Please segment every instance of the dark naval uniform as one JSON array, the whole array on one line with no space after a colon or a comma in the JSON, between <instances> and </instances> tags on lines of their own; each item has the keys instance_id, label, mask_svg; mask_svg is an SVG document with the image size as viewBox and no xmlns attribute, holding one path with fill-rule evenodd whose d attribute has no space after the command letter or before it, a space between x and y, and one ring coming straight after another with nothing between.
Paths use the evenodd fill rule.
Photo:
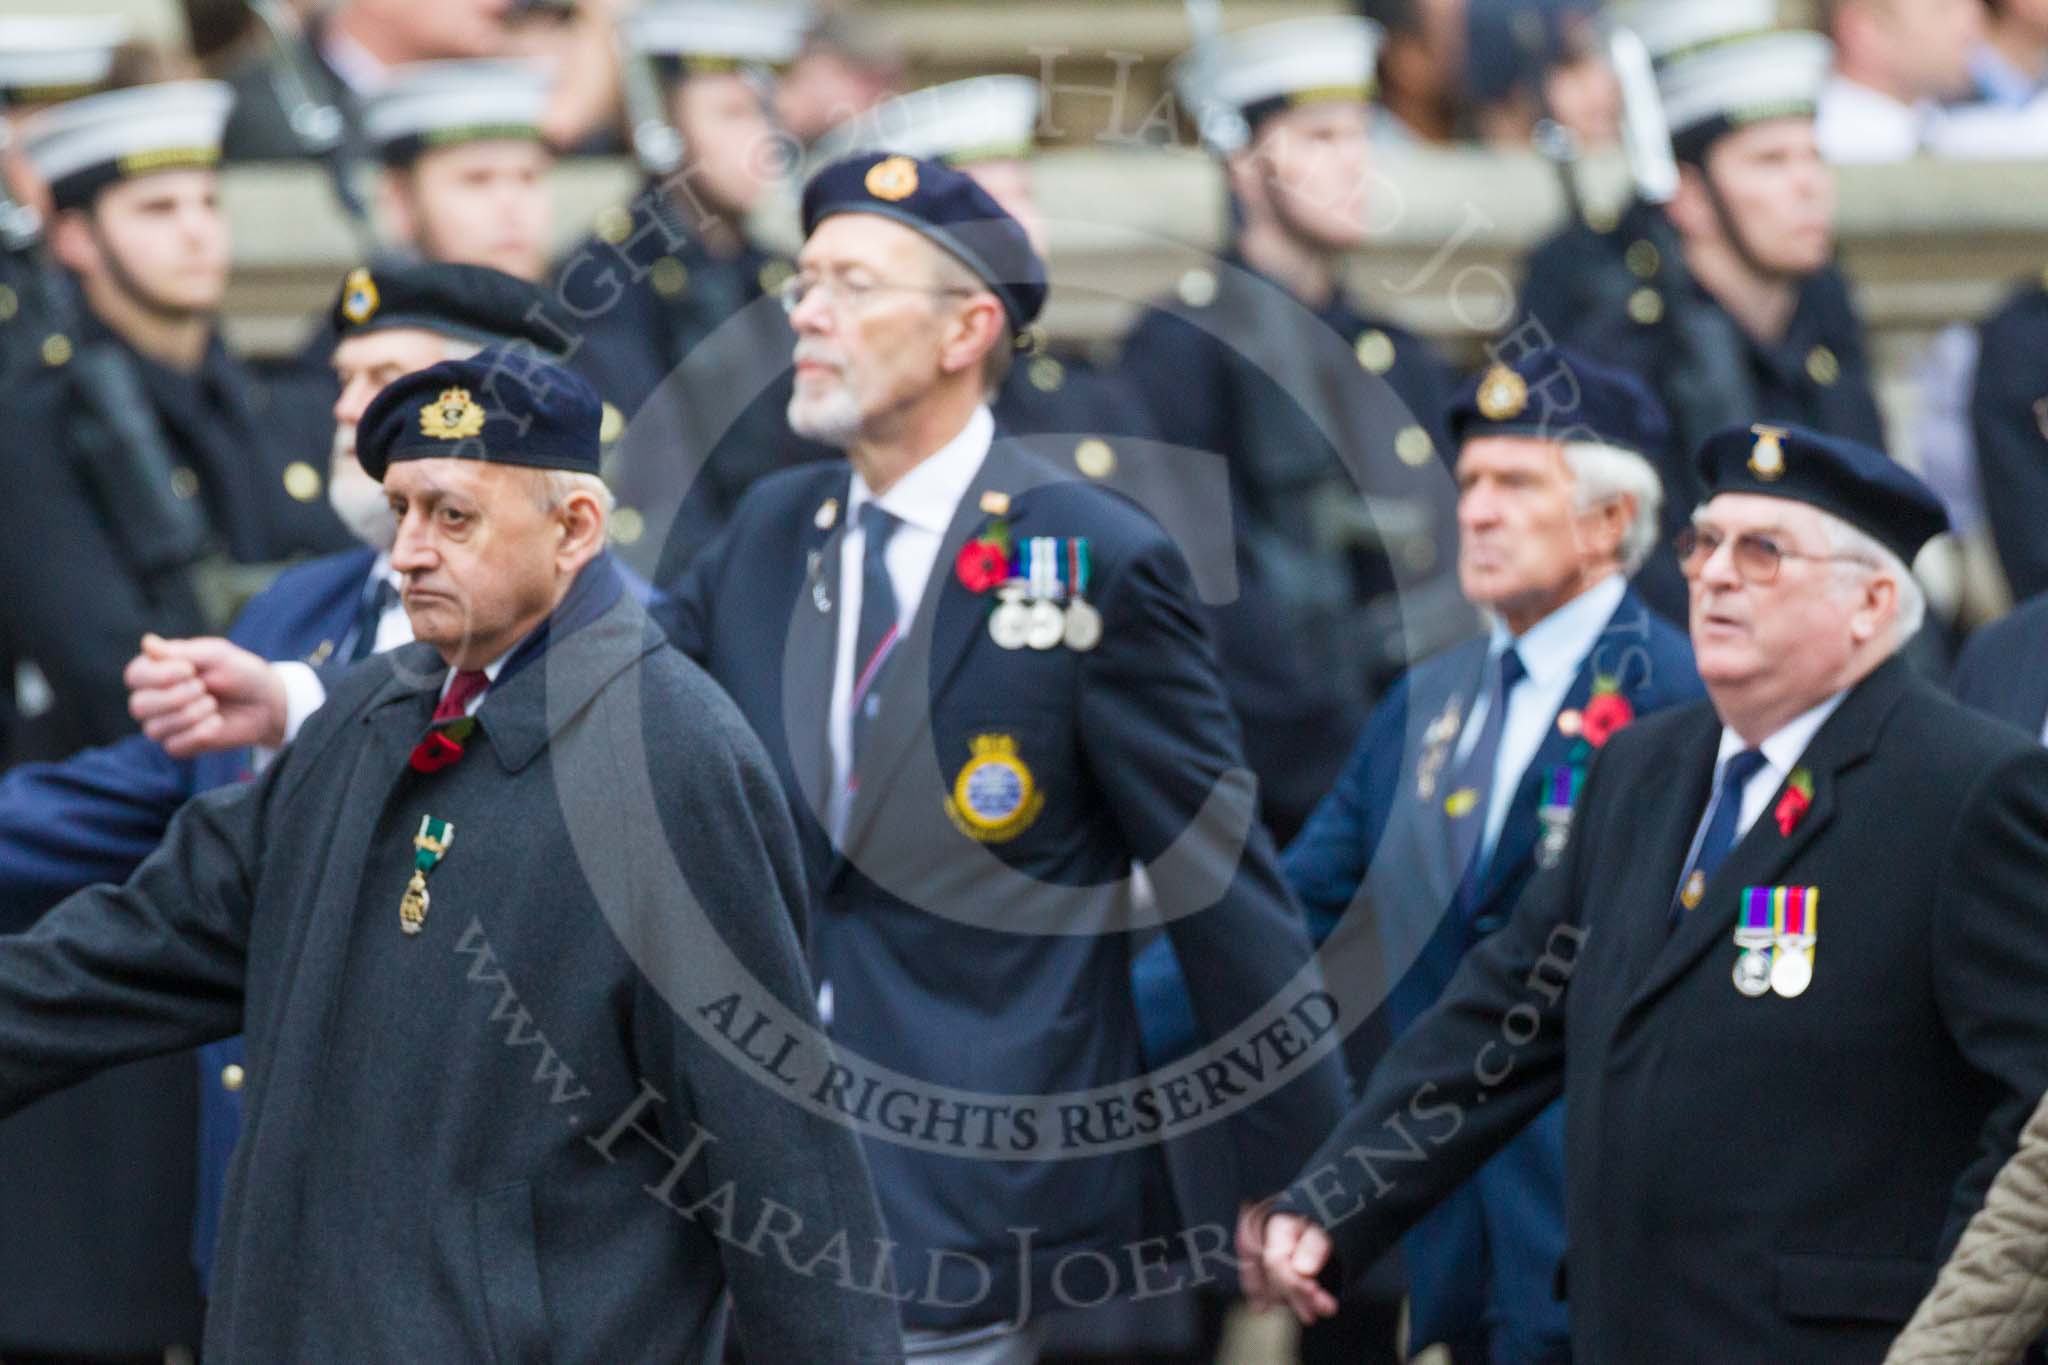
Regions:
<instances>
[{"instance_id":1,"label":"dark naval uniform","mask_svg":"<svg viewBox=\"0 0 2048 1365\"><path fill-rule=\"evenodd\" d=\"M2048 387L2037 361L2048 338L2048 289L2036 280L2015 291L1981 326L1981 345L1969 412L1979 472L1995 547L2016 601L2048 591L2048 548L2040 531L2048 514Z\"/></svg>"},{"instance_id":2,"label":"dark naval uniform","mask_svg":"<svg viewBox=\"0 0 2048 1365\"><path fill-rule=\"evenodd\" d=\"M2048 656L2048 595L2022 603L2006 616L1978 630L1964 647L1951 680L1951 692L1964 704L2008 722L2039 740L2048 732L2048 669L2041 665Z\"/></svg>"},{"instance_id":3,"label":"dark naval uniform","mask_svg":"<svg viewBox=\"0 0 2048 1365\"><path fill-rule=\"evenodd\" d=\"M1671 413L1672 444L1657 467L1665 485L1663 544L1638 577L1638 588L1654 607L1674 621L1685 621L1685 588L1667 546L1688 521L1702 491L1690 458L1706 435L1725 425L1758 421L1801 426L1854 440L1880 450L1887 448L1864 328L1840 269L1830 264L1803 281L1786 336L1772 344L1752 338L1704 289L1674 277L1655 241L1668 239L1647 217L1662 210L1636 202L1610 232L1573 227L1537 247L1526 263L1522 299L1523 325L1539 324L1549 341L1572 347L1634 373L1652 386Z\"/></svg>"},{"instance_id":4,"label":"dark naval uniform","mask_svg":"<svg viewBox=\"0 0 2048 1365\"><path fill-rule=\"evenodd\" d=\"M0 514L0 579L10 585L9 631L17 657L36 663L55 694L47 713L24 721L23 754L60 755L131 731L121 671L147 630L174 637L206 633L232 616L233 599L209 600L201 561L256 565L348 547L353 541L326 503L323 455L278 448L250 408L247 374L216 337L196 374L179 373L138 353L90 318L82 325L71 361L34 376L16 396L16 434L0 456L10 496Z\"/></svg>"},{"instance_id":5,"label":"dark naval uniform","mask_svg":"<svg viewBox=\"0 0 2048 1365\"><path fill-rule=\"evenodd\" d=\"M1427 652L1465 633L1473 619L1456 595L1454 495L1439 463L1450 378L1434 355L1413 335L1359 313L1341 293L1314 313L1233 257L1216 270L1190 272L1176 301L1147 313L1124 344L1124 367L1167 443L1193 453L1214 452L1228 461L1236 528L1237 599L1213 613L1221 662L1270 829L1289 835L1332 782L1376 695L1407 665L1416 642Z\"/></svg>"},{"instance_id":6,"label":"dark naval uniform","mask_svg":"<svg viewBox=\"0 0 2048 1365\"><path fill-rule=\"evenodd\" d=\"M2024 736L1954 705L1894 656L1839 696L1745 835L1734 838L1736 791L1716 791L1717 769L1734 769L1720 718L1705 704L1671 708L1616 733L1593 764L1561 864L1534 877L1504 929L1473 949L1440 1001L1398 1042L1282 1206L1328 1227L1345 1268L1369 1260L1564 1096L1568 1272L1575 1360L1877 1361L1913 1311L2048 1081L2048 1015L2033 984L2048 970L2048 940L2039 933L2038 882L2048 850L2048 753ZM1741 428L1716 441L1711 488L1866 508L1854 521L1907 558L1940 522L1939 502L1872 449L1838 460L1823 437L1789 434L1779 483L1730 475L1754 438ZM1686 868L1706 859L1719 827L1726 856L1696 879Z\"/></svg>"}]
</instances>

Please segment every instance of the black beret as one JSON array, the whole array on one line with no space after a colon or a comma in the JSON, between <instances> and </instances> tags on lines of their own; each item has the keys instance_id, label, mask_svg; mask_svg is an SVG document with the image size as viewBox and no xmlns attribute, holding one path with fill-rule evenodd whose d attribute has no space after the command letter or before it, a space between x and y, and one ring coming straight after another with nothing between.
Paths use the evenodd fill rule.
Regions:
<instances>
[{"instance_id":1,"label":"black beret","mask_svg":"<svg viewBox=\"0 0 2048 1365\"><path fill-rule=\"evenodd\" d=\"M858 154L825 166L806 185L802 201L802 223L806 237L825 219L843 213L865 213L892 219L920 233L958 259L993 291L1003 303L1013 331L1021 332L1040 314L1048 289L1046 270L1024 229L969 175L942 162L879 151Z\"/></svg>"},{"instance_id":2,"label":"black beret","mask_svg":"<svg viewBox=\"0 0 2048 1365\"><path fill-rule=\"evenodd\" d=\"M1877 450L1855 441L1788 425L1758 425L1725 428L1708 437L1697 454L1698 469L1710 496L1723 493L1749 493L1803 502L1829 512L1870 535L1910 567L1925 542L1950 528L1943 503L1920 479Z\"/></svg>"},{"instance_id":3,"label":"black beret","mask_svg":"<svg viewBox=\"0 0 2048 1365\"><path fill-rule=\"evenodd\" d=\"M556 314L547 292L538 286L487 266L390 260L352 270L342 284L329 315L339 337L397 328L418 328L487 346L519 341L552 355L561 353L574 333Z\"/></svg>"},{"instance_id":4,"label":"black beret","mask_svg":"<svg viewBox=\"0 0 2048 1365\"><path fill-rule=\"evenodd\" d=\"M1652 391L1636 376L1561 346L1529 350L1511 361L1498 362L1465 382L1455 397L1447 421L1455 445L1482 435L1522 435L1562 441L1589 441L1629 450L1654 461L1668 445L1669 427L1664 408Z\"/></svg>"},{"instance_id":5,"label":"black beret","mask_svg":"<svg viewBox=\"0 0 2048 1365\"><path fill-rule=\"evenodd\" d=\"M600 467L601 401L587 383L559 365L538 358L529 346L491 347L468 359L444 361L393 380L371 402L358 427L357 456L365 471L381 481L391 463L426 458L458 458L596 474Z\"/></svg>"}]
</instances>

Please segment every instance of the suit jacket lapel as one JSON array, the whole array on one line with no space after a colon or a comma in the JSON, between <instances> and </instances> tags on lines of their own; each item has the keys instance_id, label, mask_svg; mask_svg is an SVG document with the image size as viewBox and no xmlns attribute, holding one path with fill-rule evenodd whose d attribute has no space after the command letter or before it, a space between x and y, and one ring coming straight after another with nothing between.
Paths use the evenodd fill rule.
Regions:
<instances>
[{"instance_id":1,"label":"suit jacket lapel","mask_svg":"<svg viewBox=\"0 0 2048 1365\"><path fill-rule=\"evenodd\" d=\"M1555 717L1512 795L1510 808L1483 880L1482 903L1496 896L1504 882L1531 856L1540 831L1539 808L1547 802L1550 777L1554 768L1567 764L1571 748L1579 738L1563 734L1556 728ZM1583 710L1591 696L1594 679L1591 655L1583 662L1559 710Z\"/></svg>"},{"instance_id":2,"label":"suit jacket lapel","mask_svg":"<svg viewBox=\"0 0 2048 1365\"><path fill-rule=\"evenodd\" d=\"M783 571L793 574L795 583L783 658L783 719L791 767L806 802L822 823L833 778L828 733L832 686L836 664L841 536L844 532L851 470L845 467L806 512L792 564ZM831 497L837 509L829 525L819 527L817 511Z\"/></svg>"},{"instance_id":3,"label":"suit jacket lapel","mask_svg":"<svg viewBox=\"0 0 2048 1365\"><path fill-rule=\"evenodd\" d=\"M911 628L896 648L881 680L877 715L867 734L859 768L860 786L852 799L842 845L853 848L874 818L892 780L919 738L928 735L932 709L985 626L990 597L969 592L958 581L953 567L963 546L984 531L993 517L982 508L985 495L998 494L1013 498L1037 482L1010 443L999 436L956 510L933 566ZM1015 505L1005 514L1013 532L1027 521L1026 509Z\"/></svg>"},{"instance_id":4,"label":"suit jacket lapel","mask_svg":"<svg viewBox=\"0 0 2048 1365\"><path fill-rule=\"evenodd\" d=\"M1836 812L1836 786L1841 773L1863 761L1873 750L1884 721L1911 678L1906 664L1895 656L1854 688L1811 741L1798 762L1814 779L1814 802L1789 835L1782 833L1773 813L1785 790L1783 785L1708 882L1700 905L1686 914L1653 959L1632 1004L1638 1008L1684 974L1694 962L1730 937L1744 886L1773 885L1830 824ZM1695 827L1704 809L1703 795L1691 818ZM1648 916L1637 916L1639 930ZM1661 913L1669 916L1668 900Z\"/></svg>"}]
</instances>

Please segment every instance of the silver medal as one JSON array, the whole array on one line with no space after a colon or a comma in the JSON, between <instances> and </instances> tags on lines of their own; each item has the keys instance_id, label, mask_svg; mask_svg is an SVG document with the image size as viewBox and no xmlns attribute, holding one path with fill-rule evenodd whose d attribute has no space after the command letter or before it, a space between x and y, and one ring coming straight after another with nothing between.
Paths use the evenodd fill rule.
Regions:
<instances>
[{"instance_id":1,"label":"silver medal","mask_svg":"<svg viewBox=\"0 0 2048 1365\"><path fill-rule=\"evenodd\" d=\"M1771 988L1773 973L1769 950L1752 949L1745 951L1739 956L1733 972L1733 979L1736 989L1747 998L1760 997Z\"/></svg>"},{"instance_id":2,"label":"silver medal","mask_svg":"<svg viewBox=\"0 0 2048 1365\"><path fill-rule=\"evenodd\" d=\"M1065 616L1064 641L1068 648L1078 652L1086 652L1094 649L1101 641L1103 631L1101 615L1084 599L1076 598L1067 604Z\"/></svg>"},{"instance_id":3,"label":"silver medal","mask_svg":"<svg viewBox=\"0 0 2048 1365\"><path fill-rule=\"evenodd\" d=\"M1049 650L1060 644L1065 635L1066 619L1060 605L1048 600L1040 600L1031 604L1028 610L1028 622L1025 642L1034 650Z\"/></svg>"},{"instance_id":4,"label":"silver medal","mask_svg":"<svg viewBox=\"0 0 2048 1365\"><path fill-rule=\"evenodd\" d=\"M992 612L989 627L991 637L1000 648L1013 651L1023 648L1031 630L1031 609L1023 602L1023 589L1018 587L1000 589L1001 604Z\"/></svg>"},{"instance_id":5,"label":"silver medal","mask_svg":"<svg viewBox=\"0 0 2048 1365\"><path fill-rule=\"evenodd\" d=\"M1797 948L1777 952L1770 972L1769 985L1779 996L1789 999L1798 997L1810 986L1813 974L1813 965L1808 953Z\"/></svg>"}]
</instances>

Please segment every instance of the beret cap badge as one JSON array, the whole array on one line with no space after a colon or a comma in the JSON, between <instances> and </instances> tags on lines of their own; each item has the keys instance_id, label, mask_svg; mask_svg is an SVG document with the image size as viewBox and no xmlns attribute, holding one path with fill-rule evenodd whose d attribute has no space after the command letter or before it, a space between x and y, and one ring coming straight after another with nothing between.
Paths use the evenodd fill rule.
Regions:
<instances>
[{"instance_id":1,"label":"beret cap badge","mask_svg":"<svg viewBox=\"0 0 2048 1365\"><path fill-rule=\"evenodd\" d=\"M907 198L916 192L918 187L918 173L916 163L907 156L891 156L875 164L866 174L864 185L869 194L884 201L894 203Z\"/></svg>"},{"instance_id":2,"label":"beret cap badge","mask_svg":"<svg viewBox=\"0 0 2048 1365\"><path fill-rule=\"evenodd\" d=\"M477 436L484 430L485 411L474 402L468 390L460 387L444 389L437 398L423 405L419 413L422 433L433 439L454 441Z\"/></svg>"},{"instance_id":3,"label":"beret cap badge","mask_svg":"<svg viewBox=\"0 0 2048 1365\"><path fill-rule=\"evenodd\" d=\"M1785 463L1782 439L1788 434L1784 428L1760 425L1750 428L1757 438L1748 462L1749 469L1760 479L1773 482L1785 473Z\"/></svg>"},{"instance_id":4,"label":"beret cap badge","mask_svg":"<svg viewBox=\"0 0 2048 1365\"><path fill-rule=\"evenodd\" d=\"M350 323L361 324L374 315L380 303L380 296L370 270L364 266L351 271L344 284L341 312Z\"/></svg>"},{"instance_id":5,"label":"beret cap badge","mask_svg":"<svg viewBox=\"0 0 2048 1365\"><path fill-rule=\"evenodd\" d=\"M1481 384L1477 396L1477 402L1481 415L1490 421L1505 421L1519 416L1527 406L1529 391L1527 383L1522 376L1506 366L1497 364L1490 370Z\"/></svg>"}]
</instances>

